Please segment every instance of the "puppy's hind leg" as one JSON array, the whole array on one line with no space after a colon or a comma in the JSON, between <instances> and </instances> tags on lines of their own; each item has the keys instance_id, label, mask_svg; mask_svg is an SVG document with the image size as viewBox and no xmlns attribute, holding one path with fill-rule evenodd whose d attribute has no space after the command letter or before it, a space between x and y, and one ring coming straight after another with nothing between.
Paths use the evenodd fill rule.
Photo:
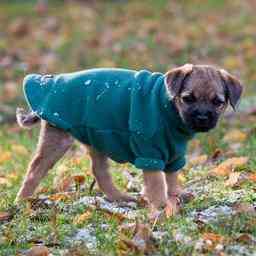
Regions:
<instances>
[{"instance_id":1,"label":"puppy's hind leg","mask_svg":"<svg viewBox=\"0 0 256 256\"><path fill-rule=\"evenodd\" d=\"M40 133L39 141L35 155L29 165L23 184L18 193L16 198L16 202L22 199L32 196L33 193L38 185L40 181L47 173L49 169L53 167L53 166L65 153L73 143L73 139L65 132L59 129L52 126L46 122L42 120L42 125Z\"/></svg>"},{"instance_id":2,"label":"puppy's hind leg","mask_svg":"<svg viewBox=\"0 0 256 256\"><path fill-rule=\"evenodd\" d=\"M87 148L90 156L91 158L91 167L93 174L95 177L98 185L100 189L104 192L107 197L108 201L116 201L120 202L125 201L135 201L135 198L132 197L126 194L121 192L117 189L113 183L111 176L108 170L109 166L108 165L108 161L107 157L103 154L88 146Z\"/></svg>"}]
</instances>

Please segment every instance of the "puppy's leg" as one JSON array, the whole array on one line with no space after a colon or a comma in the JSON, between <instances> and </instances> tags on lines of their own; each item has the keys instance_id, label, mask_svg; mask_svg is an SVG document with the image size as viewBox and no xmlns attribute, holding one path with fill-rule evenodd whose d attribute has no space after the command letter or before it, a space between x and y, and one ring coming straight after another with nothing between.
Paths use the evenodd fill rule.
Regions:
<instances>
[{"instance_id":1,"label":"puppy's leg","mask_svg":"<svg viewBox=\"0 0 256 256\"><path fill-rule=\"evenodd\" d=\"M183 190L178 181L178 172L170 172L165 174L166 178L167 188L168 197L178 195L176 196L180 196Z\"/></svg>"},{"instance_id":2,"label":"puppy's leg","mask_svg":"<svg viewBox=\"0 0 256 256\"><path fill-rule=\"evenodd\" d=\"M167 200L166 182L163 173L160 171L151 171L145 170L147 171L143 171L144 183L144 191L146 196L149 201L150 205L156 208L158 208L165 205Z\"/></svg>"},{"instance_id":3,"label":"puppy's leg","mask_svg":"<svg viewBox=\"0 0 256 256\"><path fill-rule=\"evenodd\" d=\"M180 197L182 193L182 188L179 183L178 180L178 172L169 172L171 173L166 173L166 178L167 188L168 200L167 204L170 211L171 210L172 211L172 215L174 215L178 213L180 209Z\"/></svg>"},{"instance_id":4,"label":"puppy's leg","mask_svg":"<svg viewBox=\"0 0 256 256\"><path fill-rule=\"evenodd\" d=\"M119 191L114 185L110 174L108 170L109 166L107 157L103 154L88 146L88 151L91 158L91 166L92 172L96 179L97 183L99 187L106 195L109 201L132 201L136 200L134 198Z\"/></svg>"},{"instance_id":5,"label":"puppy's leg","mask_svg":"<svg viewBox=\"0 0 256 256\"><path fill-rule=\"evenodd\" d=\"M16 201L31 196L38 185L40 181L47 173L49 169L53 167L53 166L64 154L73 143L73 139L65 132L48 124L48 123L42 120L42 124L37 149L35 155L30 163L23 183L21 189L20 189L16 198Z\"/></svg>"}]
</instances>

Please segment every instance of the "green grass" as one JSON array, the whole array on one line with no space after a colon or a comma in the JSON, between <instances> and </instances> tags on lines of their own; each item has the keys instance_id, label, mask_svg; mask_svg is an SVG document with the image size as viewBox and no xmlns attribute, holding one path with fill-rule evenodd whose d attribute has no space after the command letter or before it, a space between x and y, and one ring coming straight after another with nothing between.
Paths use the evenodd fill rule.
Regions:
<instances>
[{"instance_id":1,"label":"green grass","mask_svg":"<svg viewBox=\"0 0 256 256\"><path fill-rule=\"evenodd\" d=\"M35 1L2 1L0 5L0 56L9 56L12 60L11 66L0 70L0 105L7 105L13 109L24 104L21 87L22 80L25 74L31 72L56 73L73 71L93 67L111 66L138 69L148 69L165 72L168 68L188 62L213 64L227 69L241 78L246 86L245 97L256 95L254 85L256 77L255 52L256 39L254 35L256 18L253 12L253 4L248 1L202 1L198 0L180 1L137 1L98 1L81 4L76 3L64 4L60 1L50 1L48 13L39 16L34 10ZM158 223L153 230L167 233L157 244L158 248L155 255L217 255L213 248L199 251L196 245L206 231L224 236L224 250L227 255L233 255L229 246L236 244L245 247L250 255L256 248L254 243L245 243L236 238L241 234L250 234L256 237L255 216L244 213L227 216L218 217L214 223L199 224L191 216L191 212L200 212L212 206L233 205L230 201L236 190L243 190L243 196L236 202L256 203L254 182L246 181L236 188L231 188L225 185L225 177L208 177L211 166L203 165L192 169L186 168L183 173L191 188L200 190L194 200L185 205L180 215ZM53 255L63 255L64 250L79 250L86 256L87 249L83 243L73 239L79 229L92 227L97 244L96 255L120 255L119 230L120 222L115 216L110 217L98 210L92 210L90 216L82 224L75 224L74 219L89 209L78 203L73 199L66 202L56 203L57 211L54 207L39 209L32 215L29 205L24 203L11 221L0 223L0 256L17 255L40 241L47 245ZM37 142L38 127L31 131L17 130L16 124L0 124L0 156L7 152L11 153L11 159L0 163L0 177L7 177L10 184L0 186L0 212L12 209L14 200ZM222 160L228 159L228 150L235 156L249 156L249 163L240 171L244 173L255 173L256 167L255 152L256 146L255 117L251 116L246 117L238 112L236 121L222 120L218 128L207 134L199 134L199 145L196 149L191 146L188 158L198 150L210 157L218 148L224 152ZM66 166L66 175L89 173L89 161L77 143L68 155L53 168L39 187L48 189L45 195L53 195L54 181L62 166ZM232 127L250 134L235 152L232 148L232 143L225 142L223 138ZM140 172L129 165L118 165L110 163L116 184L124 190L127 182L122 173L122 169L127 169L139 176ZM28 32L23 36L18 36L13 33L11 28L18 18L28 25ZM8 80L17 83L17 98L8 98L5 94L5 84ZM88 196L92 179L90 175L76 197ZM174 239L177 232L189 237L191 242L187 243ZM140 209L137 221L147 223L146 210ZM27 149L26 155L14 150L13 145L20 145ZM46 23L50 20L58 25L56 30ZM53 54L46 63L40 61L48 54ZM125 255L139 255L127 250ZM98 191L94 189L91 194L96 195ZM101 225L108 225L105 230ZM78 158L80 162L73 162ZM50 26L50 30L44 27Z\"/></svg>"}]
</instances>

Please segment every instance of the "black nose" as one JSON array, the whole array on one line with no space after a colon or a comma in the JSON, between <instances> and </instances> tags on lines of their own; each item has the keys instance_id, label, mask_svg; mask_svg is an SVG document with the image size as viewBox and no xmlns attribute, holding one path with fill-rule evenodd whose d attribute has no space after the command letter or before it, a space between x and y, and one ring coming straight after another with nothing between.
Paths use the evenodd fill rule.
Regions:
<instances>
[{"instance_id":1,"label":"black nose","mask_svg":"<svg viewBox=\"0 0 256 256\"><path fill-rule=\"evenodd\" d=\"M198 121L202 121L203 122L208 120L209 118L209 116L205 114L200 114L196 116L196 117Z\"/></svg>"},{"instance_id":2,"label":"black nose","mask_svg":"<svg viewBox=\"0 0 256 256\"><path fill-rule=\"evenodd\" d=\"M209 110L195 110L194 113L194 118L199 122L205 122L209 120L209 118L210 120L212 116L212 112Z\"/></svg>"}]
</instances>

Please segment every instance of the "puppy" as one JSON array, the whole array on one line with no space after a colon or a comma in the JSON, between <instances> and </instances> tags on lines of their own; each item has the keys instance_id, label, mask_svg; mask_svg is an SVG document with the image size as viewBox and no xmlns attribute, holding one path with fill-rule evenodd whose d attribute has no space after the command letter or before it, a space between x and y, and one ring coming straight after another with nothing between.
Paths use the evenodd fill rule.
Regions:
<instances>
[{"instance_id":1,"label":"puppy","mask_svg":"<svg viewBox=\"0 0 256 256\"><path fill-rule=\"evenodd\" d=\"M27 75L23 82L25 97L32 111L28 115L22 109L17 109L17 120L22 127L29 128L41 120L41 130L36 153L29 166L23 183L17 196L17 201L31 196L41 180L70 147L75 139L86 145L91 159L91 169L100 188L110 201L124 201L135 200L130 196L121 192L115 187L108 171L108 157L120 163L129 162L143 170L144 184L144 192L152 207L159 208L167 203L176 204L181 191L177 181L177 173L185 164L186 147L189 140L198 132L206 132L215 127L219 118L229 103L235 110L242 93L242 87L239 81L224 70L209 66L188 64L171 70L165 74L146 71L136 71L121 69L93 69L69 74L51 75Z\"/></svg>"}]
</instances>

